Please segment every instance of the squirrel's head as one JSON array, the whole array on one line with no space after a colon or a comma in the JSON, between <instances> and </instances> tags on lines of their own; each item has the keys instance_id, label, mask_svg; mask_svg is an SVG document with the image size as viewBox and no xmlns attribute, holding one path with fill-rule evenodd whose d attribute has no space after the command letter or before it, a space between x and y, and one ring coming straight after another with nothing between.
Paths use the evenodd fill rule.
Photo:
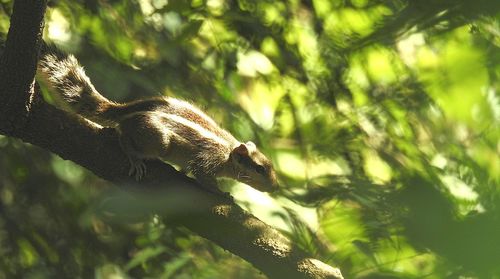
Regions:
<instances>
[{"instance_id":1,"label":"squirrel's head","mask_svg":"<svg viewBox=\"0 0 500 279\"><path fill-rule=\"evenodd\" d=\"M277 180L276 174L273 168L271 161L263 154L258 150L253 142L248 142L246 143L241 143L235 147L231 152L229 160L230 160L234 171L233 178L263 192L272 192L278 190L279 186Z\"/></svg>"}]
</instances>

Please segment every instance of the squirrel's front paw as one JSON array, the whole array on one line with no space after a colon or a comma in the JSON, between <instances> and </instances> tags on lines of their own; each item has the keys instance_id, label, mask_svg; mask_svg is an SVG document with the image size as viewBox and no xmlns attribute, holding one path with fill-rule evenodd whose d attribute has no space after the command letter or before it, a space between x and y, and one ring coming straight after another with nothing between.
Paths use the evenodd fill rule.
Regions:
<instances>
[{"instance_id":1,"label":"squirrel's front paw","mask_svg":"<svg viewBox=\"0 0 500 279\"><path fill-rule=\"evenodd\" d=\"M199 184L201 187L209 192L222 197L232 202L234 201L234 199L229 192L225 192L219 189L216 182L214 181L206 180L202 180L198 179Z\"/></svg>"}]
</instances>

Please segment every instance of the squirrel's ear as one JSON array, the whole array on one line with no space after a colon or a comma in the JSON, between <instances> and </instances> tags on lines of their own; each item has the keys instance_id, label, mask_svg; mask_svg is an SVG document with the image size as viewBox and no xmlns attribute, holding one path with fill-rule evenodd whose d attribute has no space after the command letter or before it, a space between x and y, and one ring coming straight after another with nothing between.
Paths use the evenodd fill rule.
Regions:
<instances>
[{"instance_id":1,"label":"squirrel's ear","mask_svg":"<svg viewBox=\"0 0 500 279\"><path fill-rule=\"evenodd\" d=\"M255 143L251 142L253 141L249 141L244 144L248 147L246 148L252 150L256 149L256 147Z\"/></svg>"},{"instance_id":2,"label":"squirrel's ear","mask_svg":"<svg viewBox=\"0 0 500 279\"><path fill-rule=\"evenodd\" d=\"M234 148L232 152L232 153L245 156L248 156L249 152L248 148L247 147L244 143L241 143L241 144Z\"/></svg>"}]
</instances>

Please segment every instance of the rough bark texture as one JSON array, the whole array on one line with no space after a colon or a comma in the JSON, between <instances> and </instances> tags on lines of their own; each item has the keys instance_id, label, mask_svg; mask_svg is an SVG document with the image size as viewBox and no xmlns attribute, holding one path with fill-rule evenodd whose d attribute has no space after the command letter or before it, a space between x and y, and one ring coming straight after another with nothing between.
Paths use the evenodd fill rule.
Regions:
<instances>
[{"instance_id":1,"label":"rough bark texture","mask_svg":"<svg viewBox=\"0 0 500 279\"><path fill-rule=\"evenodd\" d=\"M75 115L68 114L49 105L42 99L34 82L40 36L43 25L43 16L46 6L46 0L16 0L4 52L0 60L0 134L15 137L50 151L65 159L70 160L90 170L100 177L132 191L134 199L138 201L147 199L147 206L143 202L129 203L130 207L139 206L144 210L157 212L166 218L189 229L248 261L271 278L343 278L339 270L312 258L296 247L285 237L277 231L242 209L235 203L216 195L210 193L197 186L195 181L181 174L170 166L158 161L147 162L148 174L139 184L127 175L129 165L126 157L120 148L115 130L108 128L101 128Z\"/></svg>"}]
</instances>

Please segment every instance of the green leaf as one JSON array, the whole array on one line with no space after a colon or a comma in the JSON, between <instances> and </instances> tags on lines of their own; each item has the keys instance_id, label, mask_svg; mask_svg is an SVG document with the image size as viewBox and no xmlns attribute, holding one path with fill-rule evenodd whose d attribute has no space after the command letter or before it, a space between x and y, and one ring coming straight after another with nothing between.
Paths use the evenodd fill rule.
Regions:
<instances>
[{"instance_id":1,"label":"green leaf","mask_svg":"<svg viewBox=\"0 0 500 279\"><path fill-rule=\"evenodd\" d=\"M135 267L144 263L150 259L155 257L167 251L167 248L163 246L158 246L160 247L149 247L139 251L125 266L125 270L127 271Z\"/></svg>"}]
</instances>

